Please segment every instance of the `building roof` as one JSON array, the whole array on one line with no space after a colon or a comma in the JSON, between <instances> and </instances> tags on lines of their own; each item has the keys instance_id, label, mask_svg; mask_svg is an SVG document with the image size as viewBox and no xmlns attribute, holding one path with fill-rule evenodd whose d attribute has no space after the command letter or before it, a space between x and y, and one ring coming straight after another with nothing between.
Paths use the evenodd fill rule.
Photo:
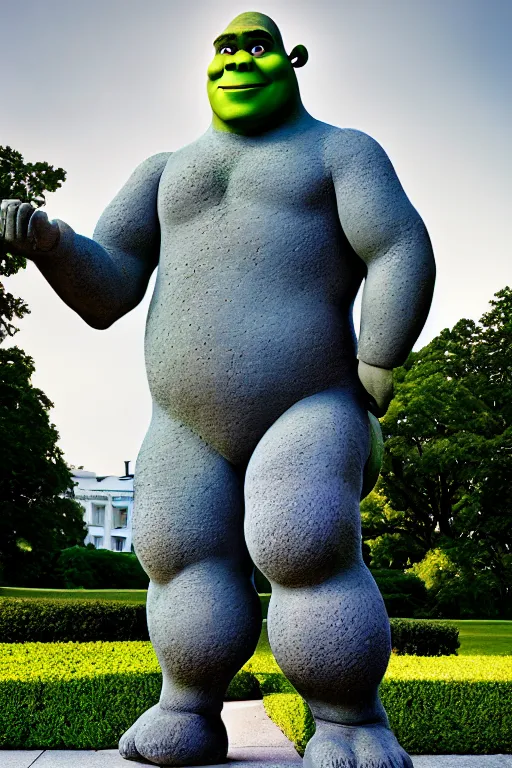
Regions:
<instances>
[{"instance_id":1,"label":"building roof","mask_svg":"<svg viewBox=\"0 0 512 768\"><path fill-rule=\"evenodd\" d=\"M123 476L98 476L93 472L82 470L72 470L75 494L78 491L87 491L122 492L133 493L133 475Z\"/></svg>"}]
</instances>

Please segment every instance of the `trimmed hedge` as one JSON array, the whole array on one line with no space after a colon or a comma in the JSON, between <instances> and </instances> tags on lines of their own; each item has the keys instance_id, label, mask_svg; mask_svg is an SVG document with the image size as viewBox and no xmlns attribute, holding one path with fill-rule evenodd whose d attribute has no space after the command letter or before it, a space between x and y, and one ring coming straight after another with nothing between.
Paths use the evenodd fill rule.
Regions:
<instances>
[{"instance_id":1,"label":"trimmed hedge","mask_svg":"<svg viewBox=\"0 0 512 768\"><path fill-rule=\"evenodd\" d=\"M412 657L392 657L385 677L380 687L380 695L389 717L391 727L404 749L412 754L485 754L510 753L512 749L512 657L484 656L431 659ZM297 693L273 693L263 699L268 714L302 754L309 739L314 731L314 720L309 708Z\"/></svg>"},{"instance_id":2,"label":"trimmed hedge","mask_svg":"<svg viewBox=\"0 0 512 768\"><path fill-rule=\"evenodd\" d=\"M158 701L162 679L157 659L149 642L131 643L84 643L62 644L32 643L0 646L0 748L87 748L102 748L115 747L120 736L133 721L144 711Z\"/></svg>"},{"instance_id":3,"label":"trimmed hedge","mask_svg":"<svg viewBox=\"0 0 512 768\"><path fill-rule=\"evenodd\" d=\"M146 616L146 606L142 604L100 600L57 600L21 598L1 598L0 603L0 642L9 643L41 642L46 643L74 641L82 641L145 640L149 639Z\"/></svg>"},{"instance_id":4,"label":"trimmed hedge","mask_svg":"<svg viewBox=\"0 0 512 768\"><path fill-rule=\"evenodd\" d=\"M300 755L303 755L308 742L315 732L315 721L305 700L295 693L274 693L264 697L264 707L267 714L293 744Z\"/></svg>"},{"instance_id":5,"label":"trimmed hedge","mask_svg":"<svg viewBox=\"0 0 512 768\"><path fill-rule=\"evenodd\" d=\"M231 682L225 695L225 701L233 701L255 700L260 699L264 696L262 690L255 675L248 671L241 669L235 676Z\"/></svg>"},{"instance_id":6,"label":"trimmed hedge","mask_svg":"<svg viewBox=\"0 0 512 768\"><path fill-rule=\"evenodd\" d=\"M0 603L0 642L39 642L147 640L146 607L142 604L97 600L52 600L41 598L1 598ZM457 627L439 622L401 620L391 619L392 647L398 653L432 656L454 654L459 646ZM267 614L269 595L261 595L262 613Z\"/></svg>"},{"instance_id":7,"label":"trimmed hedge","mask_svg":"<svg viewBox=\"0 0 512 768\"><path fill-rule=\"evenodd\" d=\"M147 709L158 702L161 690L162 678L157 658L149 642L51 643L0 644L0 748L61 748L115 748L122 733ZM242 669L232 681L226 694L226 700L240 700L263 698L255 675Z\"/></svg>"},{"instance_id":8,"label":"trimmed hedge","mask_svg":"<svg viewBox=\"0 0 512 768\"><path fill-rule=\"evenodd\" d=\"M54 577L55 587L95 589L147 589L149 582L149 578L143 569L136 555L132 553L120 553L102 549L96 549L92 547L75 546L62 550L56 562Z\"/></svg>"},{"instance_id":9,"label":"trimmed hedge","mask_svg":"<svg viewBox=\"0 0 512 768\"><path fill-rule=\"evenodd\" d=\"M260 593L259 595L262 613L262 618L266 620L267 619L269 603L271 597L271 593Z\"/></svg>"},{"instance_id":10,"label":"trimmed hedge","mask_svg":"<svg viewBox=\"0 0 512 768\"><path fill-rule=\"evenodd\" d=\"M437 622L421 620L390 619L392 646L394 653L421 656L442 656L456 654L460 645L459 638L459 631L457 627L443 622Z\"/></svg>"},{"instance_id":11,"label":"trimmed hedge","mask_svg":"<svg viewBox=\"0 0 512 768\"><path fill-rule=\"evenodd\" d=\"M148 642L125 643L0 644L0 748L114 748L120 736L142 712L158 701L161 677L155 653ZM406 750L414 754L440 754L453 753L476 754L512 752L512 657L487 656L427 658L394 656L381 686L381 695L395 733ZM257 679L264 695L264 704L270 716L302 752L315 727L308 707L284 678L269 653L255 655L235 678L231 691L244 697Z\"/></svg>"}]
</instances>

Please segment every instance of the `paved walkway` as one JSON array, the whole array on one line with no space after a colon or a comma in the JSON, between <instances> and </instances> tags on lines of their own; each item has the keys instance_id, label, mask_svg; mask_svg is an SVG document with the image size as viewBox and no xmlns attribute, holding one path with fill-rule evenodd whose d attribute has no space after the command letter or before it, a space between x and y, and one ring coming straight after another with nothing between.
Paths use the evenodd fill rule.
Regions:
<instances>
[{"instance_id":1,"label":"paved walkway","mask_svg":"<svg viewBox=\"0 0 512 768\"><path fill-rule=\"evenodd\" d=\"M230 742L229 765L224 764L218 768L300 768L302 761L291 744L266 715L261 701L229 702L224 707L223 718L227 728ZM148 764L123 760L116 750L103 750L99 751L85 750L32 750L0 751L0 768L128 768L139 765L148 768ZM512 755L494 755L490 756L425 756L413 757L414 768L512 768Z\"/></svg>"}]
</instances>

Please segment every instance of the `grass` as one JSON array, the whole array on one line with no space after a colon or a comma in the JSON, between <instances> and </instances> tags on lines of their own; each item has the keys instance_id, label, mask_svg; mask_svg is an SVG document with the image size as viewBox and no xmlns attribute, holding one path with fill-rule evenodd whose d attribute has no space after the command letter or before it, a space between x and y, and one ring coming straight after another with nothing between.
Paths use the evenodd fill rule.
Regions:
<instances>
[{"instance_id":1,"label":"grass","mask_svg":"<svg viewBox=\"0 0 512 768\"><path fill-rule=\"evenodd\" d=\"M458 651L458 655L512 655L512 621L498 620L447 620L447 623L452 624L458 627L461 646Z\"/></svg>"},{"instance_id":2,"label":"grass","mask_svg":"<svg viewBox=\"0 0 512 768\"><path fill-rule=\"evenodd\" d=\"M146 603L147 590L115 590L57 589L43 589L0 587L0 597L37 598L68 599L111 600L125 602Z\"/></svg>"}]
</instances>

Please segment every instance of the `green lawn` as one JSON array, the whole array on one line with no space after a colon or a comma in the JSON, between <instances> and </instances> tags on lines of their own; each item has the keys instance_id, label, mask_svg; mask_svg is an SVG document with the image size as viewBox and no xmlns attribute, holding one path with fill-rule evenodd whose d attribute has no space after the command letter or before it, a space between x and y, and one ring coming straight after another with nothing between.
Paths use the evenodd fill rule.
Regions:
<instances>
[{"instance_id":1,"label":"green lawn","mask_svg":"<svg viewBox=\"0 0 512 768\"><path fill-rule=\"evenodd\" d=\"M451 620L446 622L458 626L461 646L458 652L459 655L512 655L512 621L490 620Z\"/></svg>"},{"instance_id":2,"label":"green lawn","mask_svg":"<svg viewBox=\"0 0 512 768\"><path fill-rule=\"evenodd\" d=\"M147 590L93 590L79 589L73 590L59 589L37 589L5 587L0 587L0 597L39 598L66 599L88 599L92 600L99 599L127 602L146 603Z\"/></svg>"}]
</instances>

